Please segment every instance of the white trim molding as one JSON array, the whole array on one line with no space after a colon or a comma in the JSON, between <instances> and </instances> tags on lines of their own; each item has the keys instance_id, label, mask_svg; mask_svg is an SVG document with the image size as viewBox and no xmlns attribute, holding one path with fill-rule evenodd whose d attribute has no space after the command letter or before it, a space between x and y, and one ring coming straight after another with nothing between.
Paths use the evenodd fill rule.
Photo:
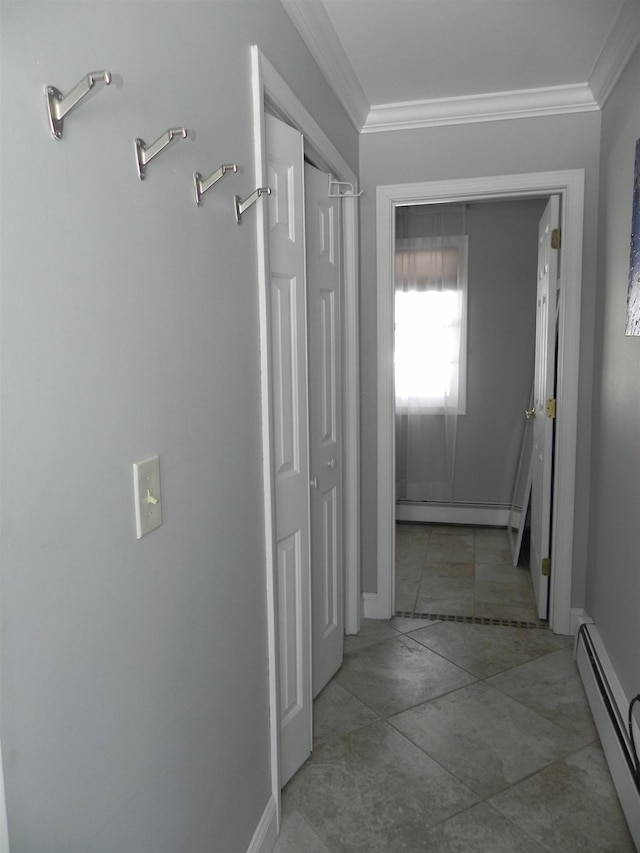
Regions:
<instances>
[{"instance_id":1,"label":"white trim molding","mask_svg":"<svg viewBox=\"0 0 640 853\"><path fill-rule=\"evenodd\" d=\"M592 624L593 620L589 617L587 615L584 608L571 608L571 635L577 638L577 634L581 625L584 624Z\"/></svg>"},{"instance_id":2,"label":"white trim molding","mask_svg":"<svg viewBox=\"0 0 640 853\"><path fill-rule=\"evenodd\" d=\"M363 592L362 596L363 604L363 610L364 618L369 619L381 619L390 618L381 613L379 610L378 597L377 593Z\"/></svg>"},{"instance_id":3,"label":"white trim molding","mask_svg":"<svg viewBox=\"0 0 640 853\"><path fill-rule=\"evenodd\" d=\"M597 626L586 617L576 639L575 655L578 669L612 779L634 843L640 846L640 788L634 777L635 750L633 745L640 743L640 728L634 715L632 719L633 741L629 735L628 720L630 697L626 695L611 661Z\"/></svg>"},{"instance_id":4,"label":"white trim molding","mask_svg":"<svg viewBox=\"0 0 640 853\"><path fill-rule=\"evenodd\" d=\"M306 44L326 80L348 115L355 128L360 131L364 124L370 107L351 64L322 3L305 0L281 0L282 5Z\"/></svg>"},{"instance_id":5,"label":"white trim molding","mask_svg":"<svg viewBox=\"0 0 640 853\"><path fill-rule=\"evenodd\" d=\"M357 130L366 133L457 124L593 111L601 109L640 40L640 3L636 0L626 0L606 41L589 79L584 82L550 87L497 92L478 95L370 105L327 12L322 3L305 0L280 0L283 6L308 48L328 83Z\"/></svg>"},{"instance_id":6,"label":"white trim molding","mask_svg":"<svg viewBox=\"0 0 640 853\"><path fill-rule=\"evenodd\" d=\"M405 501L396 503L395 521L414 523L452 524L473 526L508 527L511 506L497 505L467 504L437 504L429 502L414 503Z\"/></svg>"},{"instance_id":7,"label":"white trim molding","mask_svg":"<svg viewBox=\"0 0 640 853\"><path fill-rule=\"evenodd\" d=\"M376 105L372 106L362 130L363 134L376 132L401 130L541 116L592 111L600 109L588 85L584 84L492 93L468 96Z\"/></svg>"},{"instance_id":8,"label":"white trim molding","mask_svg":"<svg viewBox=\"0 0 640 853\"><path fill-rule=\"evenodd\" d=\"M278 835L277 806L275 798L272 795L269 799L246 853L271 853Z\"/></svg>"},{"instance_id":9,"label":"white trim molding","mask_svg":"<svg viewBox=\"0 0 640 853\"><path fill-rule=\"evenodd\" d=\"M609 35L604 47L595 65L589 81L594 98L602 109L605 103L617 81L640 41L640 3L635 0L626 0Z\"/></svg>"},{"instance_id":10,"label":"white trim molding","mask_svg":"<svg viewBox=\"0 0 640 853\"><path fill-rule=\"evenodd\" d=\"M559 325L556 438L556 461L552 525L553 535L549 622L555 633L571 634L571 588L573 553L575 484L578 414L578 389L584 193L584 169L567 171L506 175L411 184L378 186L376 203L377 243L377 337L378 343L377 388L378 412L377 503L377 610L381 619L390 619L394 611L395 530L395 432L393 378L393 288L395 229L395 210L397 205L496 200L522 197L547 197L558 194L561 198L563 247Z\"/></svg>"}]
</instances>

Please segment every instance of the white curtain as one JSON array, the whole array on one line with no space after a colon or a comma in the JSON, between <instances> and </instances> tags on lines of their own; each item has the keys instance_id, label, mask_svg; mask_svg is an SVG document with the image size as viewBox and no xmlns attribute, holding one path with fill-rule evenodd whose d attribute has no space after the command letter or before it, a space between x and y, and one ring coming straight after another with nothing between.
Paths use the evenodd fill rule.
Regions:
<instances>
[{"instance_id":1,"label":"white curtain","mask_svg":"<svg viewBox=\"0 0 640 853\"><path fill-rule=\"evenodd\" d=\"M466 294L466 253L465 208L460 206L423 205L398 208L396 215L395 326L396 447L396 500L452 502L458 416L465 404L464 394Z\"/></svg>"}]
</instances>

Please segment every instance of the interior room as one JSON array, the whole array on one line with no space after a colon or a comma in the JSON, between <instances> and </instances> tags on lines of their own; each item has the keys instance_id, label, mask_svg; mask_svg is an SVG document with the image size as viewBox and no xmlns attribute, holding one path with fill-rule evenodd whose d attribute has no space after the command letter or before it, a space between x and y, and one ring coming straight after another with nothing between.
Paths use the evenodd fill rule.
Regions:
<instances>
[{"instance_id":1,"label":"interior room","mask_svg":"<svg viewBox=\"0 0 640 853\"><path fill-rule=\"evenodd\" d=\"M400 207L396 229L396 301L407 294L457 292L463 326L459 341L444 337L453 320L443 316L443 327L425 329L418 321L417 306L412 304L407 319L412 328L405 333L395 309L396 395L395 438L396 458L396 547L395 614L432 613L472 617L537 619L524 571L513 571L513 564L528 568L528 552L510 552L507 530L519 469L529 470L531 445L523 448L533 385L536 341L536 300L538 227L547 199L525 199L467 204L457 208L445 205ZM431 259L439 259L436 243L448 241L444 232L465 236L464 271L455 270L455 280L445 281L438 270L420 269L421 252L431 252ZM416 384L424 380L428 363L449 383L442 397L421 397L419 387L404 389L404 375ZM478 563L505 567L492 573L492 580L508 584L501 588L475 577L475 541L482 552L492 545L494 554L480 553ZM407 360L398 363L399 335L417 335L407 339ZM436 342L443 339L436 351L420 349L422 341ZM422 323L434 323L433 308ZM454 365L457 374L451 381L448 365ZM503 608L495 609L501 592ZM452 344L456 356L445 355ZM522 592L520 611L515 600ZM459 532L458 541L447 535Z\"/></svg>"},{"instance_id":2,"label":"interior room","mask_svg":"<svg viewBox=\"0 0 640 853\"><path fill-rule=\"evenodd\" d=\"M555 2L361 0L135 0L0 0L0 402L0 853L258 853L388 851L456 850L631 850L640 843L637 755L640 681L639 374L636 309L640 112L640 7L636 0L559 0ZM411 515L423 500L404 499L402 525L428 525L414 599L396 616L406 588L398 587L393 369L395 216L398 208L423 204L467 207L469 256L480 256L482 291L468 280L465 414L457 415L454 479L441 479L426 521ZM547 424L546 398L528 405L533 376L536 243L518 217L537 222L545 199L559 198L561 246L554 468L547 522L547 619L517 613L517 589L503 617L486 604L505 550L490 532L508 527L526 409ZM459 568L432 594L420 588L437 549ZM452 580L473 604L472 622L456 622ZM511 268L493 277L494 229ZM535 271L520 275L518 241L526 242ZM478 386L473 373L483 368L498 381Z\"/></svg>"}]
</instances>

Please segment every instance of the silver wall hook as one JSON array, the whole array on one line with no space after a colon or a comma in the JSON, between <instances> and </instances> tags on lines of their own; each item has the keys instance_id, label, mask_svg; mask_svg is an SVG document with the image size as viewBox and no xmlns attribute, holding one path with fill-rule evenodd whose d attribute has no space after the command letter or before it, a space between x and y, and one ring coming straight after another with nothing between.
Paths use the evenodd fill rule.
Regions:
<instances>
[{"instance_id":1,"label":"silver wall hook","mask_svg":"<svg viewBox=\"0 0 640 853\"><path fill-rule=\"evenodd\" d=\"M142 139L137 138L135 141L136 159L139 178L142 180L145 178L145 171L146 165L164 149L175 137L187 138L187 129L183 127L179 128L170 128L152 144L147 146Z\"/></svg>"},{"instance_id":2,"label":"silver wall hook","mask_svg":"<svg viewBox=\"0 0 640 853\"><path fill-rule=\"evenodd\" d=\"M101 80L108 86L111 82L111 74L108 70L89 72L65 97L55 86L45 86L49 125L53 138L57 140L61 139L63 134L63 122L64 118L94 86L97 80Z\"/></svg>"},{"instance_id":3,"label":"silver wall hook","mask_svg":"<svg viewBox=\"0 0 640 853\"><path fill-rule=\"evenodd\" d=\"M199 172L194 173L194 186L195 202L199 207L201 204L202 196L223 177L228 171L232 171L237 174L238 168L237 164L223 164L213 173L207 179L203 180Z\"/></svg>"},{"instance_id":4,"label":"silver wall hook","mask_svg":"<svg viewBox=\"0 0 640 853\"><path fill-rule=\"evenodd\" d=\"M241 224L241 218L243 213L250 207L263 195L271 195L271 189L267 187L257 188L249 197L242 201L239 196L235 196L234 201L234 205L236 220L237 224Z\"/></svg>"}]
</instances>

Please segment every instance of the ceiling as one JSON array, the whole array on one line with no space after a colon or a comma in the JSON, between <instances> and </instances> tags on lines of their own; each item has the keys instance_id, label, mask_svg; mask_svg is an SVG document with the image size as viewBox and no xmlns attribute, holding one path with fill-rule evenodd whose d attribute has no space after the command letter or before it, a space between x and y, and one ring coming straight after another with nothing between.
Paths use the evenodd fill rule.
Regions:
<instances>
[{"instance_id":1,"label":"ceiling","mask_svg":"<svg viewBox=\"0 0 640 853\"><path fill-rule=\"evenodd\" d=\"M640 0L281 0L285 8L356 127L363 132L600 109L640 38Z\"/></svg>"}]
</instances>

